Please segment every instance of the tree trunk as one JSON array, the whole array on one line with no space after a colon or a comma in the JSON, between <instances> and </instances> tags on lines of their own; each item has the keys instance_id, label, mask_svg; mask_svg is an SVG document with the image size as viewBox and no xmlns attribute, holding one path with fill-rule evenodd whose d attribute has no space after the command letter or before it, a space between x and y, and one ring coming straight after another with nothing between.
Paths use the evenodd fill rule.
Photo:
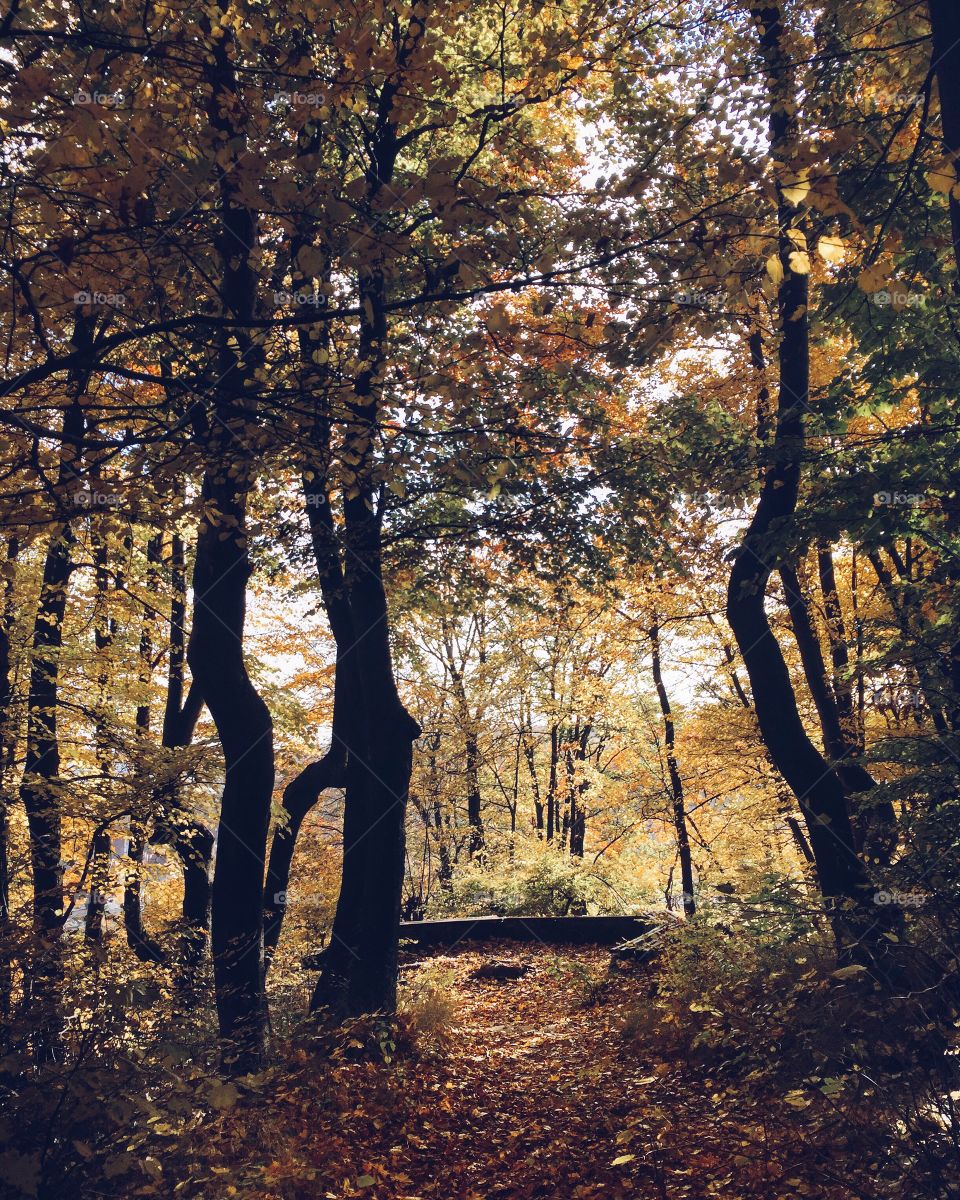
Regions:
<instances>
[{"instance_id":1,"label":"tree trunk","mask_svg":"<svg viewBox=\"0 0 960 1200\"><path fill-rule=\"evenodd\" d=\"M125 877L123 899L123 916L128 946L141 961L160 963L166 961L163 947L147 933L143 919L143 863L146 846L147 813L135 812L130 815L128 854L129 861ZM150 721L150 709L148 691L152 673L151 664L153 651L152 614L144 612L138 653L140 662L139 679L143 697L136 710L135 725L138 740L143 746L149 737ZM158 534L150 538L147 548L148 576L151 593L156 591L156 567L161 553L161 540Z\"/></svg>"},{"instance_id":2,"label":"tree trunk","mask_svg":"<svg viewBox=\"0 0 960 1200\"><path fill-rule=\"evenodd\" d=\"M469 834L468 839L468 852L471 860L482 860L485 842L482 818L482 801L479 777L480 752L475 719L471 712L465 685L463 663L457 661L452 632L445 618L443 622L443 638L446 666L450 676L456 709L464 742L464 770L466 785L466 805Z\"/></svg>"},{"instance_id":3,"label":"tree trunk","mask_svg":"<svg viewBox=\"0 0 960 1200\"><path fill-rule=\"evenodd\" d=\"M236 474L230 476L215 455L205 477L202 494L206 515L199 531L194 576L194 612L188 654L191 671L214 721L224 754L225 772L211 901L212 949L220 1031L224 1044L224 1066L238 1073L256 1070L265 1051L266 1013L262 981L263 875L274 773L273 734L271 716L247 673L243 652L246 585L250 569L245 535L246 491ZM218 447L225 458L226 445Z\"/></svg>"},{"instance_id":4,"label":"tree trunk","mask_svg":"<svg viewBox=\"0 0 960 1200\"><path fill-rule=\"evenodd\" d=\"M15 576L19 545L17 538L8 538L2 569L2 609L0 613L0 1016L5 1022L10 1012L12 985L10 934L9 883L9 789L11 785L10 772L14 762L16 739L16 724L13 710L14 692L14 679L11 655L11 635L15 619ZM0 1049L5 1046L5 1039L0 1034Z\"/></svg>"},{"instance_id":5,"label":"tree trunk","mask_svg":"<svg viewBox=\"0 0 960 1200\"><path fill-rule=\"evenodd\" d=\"M213 848L213 836L203 824L190 816L183 804L178 783L175 779L155 793L156 816L151 841L172 845L181 862L183 874L182 922L179 983L182 992L192 992L196 969L202 961L209 933L210 909L210 864ZM161 745L170 750L190 745L203 704L199 687L191 686L184 699L186 647L186 558L183 538L174 532L170 546L171 606L167 687L161 738Z\"/></svg>"},{"instance_id":6,"label":"tree trunk","mask_svg":"<svg viewBox=\"0 0 960 1200\"><path fill-rule=\"evenodd\" d=\"M791 256L797 248L790 236L801 216L778 182L778 217L783 278L778 291L780 373L775 435L758 505L731 569L726 613L748 672L760 728L774 762L800 802L841 959L856 958L885 975L882 963L891 945L882 935L897 919L893 906L873 905L871 882L855 850L844 788L839 777L808 738L798 710L786 662L766 616L764 600L770 574L781 552L779 540L790 526L796 506L804 444L804 413L809 400L808 297L807 275L791 269ZM770 153L773 160L790 165L796 150L796 90L793 67L783 47L784 30L780 8L772 5L755 11L770 96Z\"/></svg>"},{"instance_id":7,"label":"tree trunk","mask_svg":"<svg viewBox=\"0 0 960 1200\"><path fill-rule=\"evenodd\" d=\"M696 909L692 858L688 833L683 782L678 766L675 750L675 729L670 702L662 677L659 626L655 620L649 631L651 646L652 672L663 720L666 757L671 793L673 819L677 842L677 852L680 865L683 894L683 911L688 917L694 915Z\"/></svg>"},{"instance_id":8,"label":"tree trunk","mask_svg":"<svg viewBox=\"0 0 960 1200\"><path fill-rule=\"evenodd\" d=\"M34 1050L37 1061L48 1061L59 1057L62 1025L59 1009L59 994L63 971L61 937L64 906L62 867L58 723L59 667L68 584L73 569L72 550L75 538L68 519L52 537L46 552L32 640L32 652L27 709L27 733L24 771L20 791L28 821L33 875L34 931L37 941L31 981L31 997L36 1015ZM75 401L65 411L59 480L64 492L79 478L73 464L80 462L81 452L78 442L86 425L81 405Z\"/></svg>"},{"instance_id":9,"label":"tree trunk","mask_svg":"<svg viewBox=\"0 0 960 1200\"><path fill-rule=\"evenodd\" d=\"M108 549L105 541L95 529L92 533L95 565L94 636L98 663L97 680L97 700L94 737L97 767L101 780L101 799L106 807L105 789L110 772L111 758L107 738L106 715L104 710L109 684L109 664L106 657L112 644L116 629L116 621L109 615L107 598L108 580ZM111 835L108 827L99 827L94 834L91 847L90 885L84 924L85 941L92 944L100 944L102 940L104 914L110 877Z\"/></svg>"},{"instance_id":10,"label":"tree trunk","mask_svg":"<svg viewBox=\"0 0 960 1200\"><path fill-rule=\"evenodd\" d=\"M400 911L405 861L405 816L412 761L412 747L421 730L399 700L389 644L389 613L382 579L380 518L375 505L374 451L377 428L377 374L382 365L387 332L385 276L373 266L363 273L360 286L361 329L358 351L359 361L370 364L354 379L355 402L348 404L347 446L356 464L343 490L343 575L354 640L347 685L357 704L352 710L344 817L343 876L331 941L311 1007L327 1007L340 1016L395 1009ZM391 178L398 147L388 119L393 97L386 91L381 95L375 163L368 178L371 201Z\"/></svg>"},{"instance_id":11,"label":"tree trunk","mask_svg":"<svg viewBox=\"0 0 960 1200\"><path fill-rule=\"evenodd\" d=\"M960 183L960 9L954 0L928 0L933 40L933 67L936 73L940 103L943 143L954 164L954 173ZM954 613L954 637L949 649L949 664L950 696L945 708L950 729L960 730L960 636L956 635L956 618ZM959 276L954 282L954 292L960 292L960 203L953 188L950 194L949 201L955 264ZM951 596L955 598L960 588L960 562L950 550L946 544L943 574ZM946 523L954 539L960 530L960 498L955 489L946 495L943 503Z\"/></svg>"},{"instance_id":12,"label":"tree trunk","mask_svg":"<svg viewBox=\"0 0 960 1200\"><path fill-rule=\"evenodd\" d=\"M222 27L213 42L206 72L211 91L206 118L231 153L216 162L220 228L217 247L221 269L221 292L226 312L238 322L235 333L220 332L215 366L214 419L204 437L205 469L201 491L202 519L199 526L193 577L194 609L187 658L194 680L214 722L223 751L225 771L211 900L211 945L224 1070L240 1074L259 1069L266 1049L267 1018L263 968L263 884L274 775L273 727L270 713L247 673L243 650L247 581L252 571L246 532L247 498L256 476L258 456L250 435L255 427L265 361L262 341L245 325L257 317L259 231L256 213L247 206L236 167L247 151L233 60L233 33Z\"/></svg>"},{"instance_id":13,"label":"tree trunk","mask_svg":"<svg viewBox=\"0 0 960 1200\"><path fill-rule=\"evenodd\" d=\"M848 797L859 797L854 803L853 828L856 849L871 861L885 865L889 863L896 845L896 816L890 801L877 802L866 799L876 786L875 780L858 759L862 749L850 736L850 724L844 725L835 691L830 688L820 642L798 572L795 567L782 565L780 571L789 613L807 684L818 714L825 751ZM852 720L852 707L847 716Z\"/></svg>"}]
</instances>

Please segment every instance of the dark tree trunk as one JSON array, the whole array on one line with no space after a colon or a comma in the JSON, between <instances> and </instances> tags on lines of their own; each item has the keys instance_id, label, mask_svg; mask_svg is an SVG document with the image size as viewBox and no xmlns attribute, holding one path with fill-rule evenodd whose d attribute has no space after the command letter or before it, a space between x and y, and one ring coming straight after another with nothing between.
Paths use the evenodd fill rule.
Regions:
<instances>
[{"instance_id":1,"label":"dark tree trunk","mask_svg":"<svg viewBox=\"0 0 960 1200\"><path fill-rule=\"evenodd\" d=\"M891 946L883 934L898 920L892 906L875 906L869 877L856 853L844 787L839 777L808 738L799 713L786 662L766 616L764 599L770 575L784 551L783 536L788 531L796 507L804 442L804 413L809 401L808 296L807 275L791 270L791 256L797 248L789 235L800 215L778 184L778 213L783 280L779 288L780 376L775 435L758 505L733 565L728 588L727 615L748 673L760 728L774 762L796 796L806 819L810 844L842 960L855 957L885 976L884 962ZM783 47L784 32L780 7L771 6L755 11L771 102L771 158L788 164L793 160L797 141L794 69Z\"/></svg>"},{"instance_id":2,"label":"dark tree trunk","mask_svg":"<svg viewBox=\"0 0 960 1200\"><path fill-rule=\"evenodd\" d=\"M552 844L557 830L557 794L559 750L559 728L556 722L550 726L550 756L546 802L546 841Z\"/></svg>"},{"instance_id":3,"label":"dark tree trunk","mask_svg":"<svg viewBox=\"0 0 960 1200\"><path fill-rule=\"evenodd\" d=\"M857 725L854 709L852 684L849 675L849 655L846 626L836 580L832 551L828 544L820 544L817 549L817 560L832 667L832 689L835 705L845 744L862 753L864 746L862 729Z\"/></svg>"},{"instance_id":4,"label":"dark tree trunk","mask_svg":"<svg viewBox=\"0 0 960 1200\"><path fill-rule=\"evenodd\" d=\"M396 690L389 644L387 604L380 573L380 532L377 517L360 498L345 501L346 537L345 575L356 642L356 694L363 699L347 767L347 802L345 806L343 882L334 933L349 954L349 971L340 1005L348 1015L377 1011L392 1012L395 1006L398 938L404 867L406 802L412 763L412 745L420 729L403 707Z\"/></svg>"},{"instance_id":5,"label":"dark tree trunk","mask_svg":"<svg viewBox=\"0 0 960 1200\"><path fill-rule=\"evenodd\" d=\"M465 737L465 764L467 780L467 815L470 832L468 850L471 858L475 860L483 859L485 840L482 813L482 800L479 782L479 746L475 730L469 729Z\"/></svg>"},{"instance_id":6,"label":"dark tree trunk","mask_svg":"<svg viewBox=\"0 0 960 1200\"><path fill-rule=\"evenodd\" d=\"M688 832L683 783L677 761L675 749L675 727L670 703L662 675L659 626L655 621L649 632L651 644L652 672L663 720L665 749L670 787L673 819L677 842L677 852L680 865L683 894L683 911L688 916L693 916L696 910L692 858Z\"/></svg>"},{"instance_id":7,"label":"dark tree trunk","mask_svg":"<svg viewBox=\"0 0 960 1200\"><path fill-rule=\"evenodd\" d=\"M163 948L146 930L143 918L143 864L146 845L147 814L134 811L129 822L128 866L125 877L123 899L123 916L128 946L141 961L160 963L166 961ZM144 612L139 646L140 684L145 695L150 682L153 647L152 630L152 614ZM139 742L144 745L149 737L150 721L150 705L145 697L136 709L135 726ZM148 574L152 591L156 590L156 567L160 554L160 539L157 534L149 540L147 548Z\"/></svg>"},{"instance_id":8,"label":"dark tree trunk","mask_svg":"<svg viewBox=\"0 0 960 1200\"><path fill-rule=\"evenodd\" d=\"M157 811L151 841L172 845L181 862L183 876L182 928L180 950L181 969L179 983L183 992L192 992L196 968L202 961L209 933L210 907L210 864L213 848L213 836L204 825L190 816L182 801L178 783L175 779L155 793ZM186 558L183 538L174 532L171 539L170 557L171 605L167 686L161 738L162 746L170 750L190 745L203 704L199 688L192 685L184 698L186 654Z\"/></svg>"},{"instance_id":9,"label":"dark tree trunk","mask_svg":"<svg viewBox=\"0 0 960 1200\"><path fill-rule=\"evenodd\" d=\"M960 182L960 8L954 0L928 0L933 40L933 68L936 73L940 103L943 143L954 164L954 173ZM948 723L952 731L960 730L960 637L955 634L949 649L949 700L945 706ZM954 292L960 292L960 203L953 188L950 194L949 201L955 264L959 276L954 282ZM955 538L960 528L960 496L955 490L944 498L944 513L948 527ZM945 581L953 597L960 588L960 562L947 547L945 561L942 568Z\"/></svg>"},{"instance_id":10,"label":"dark tree trunk","mask_svg":"<svg viewBox=\"0 0 960 1200\"><path fill-rule=\"evenodd\" d=\"M3 565L2 608L0 612L0 1019L9 1017L12 988L11 957L8 939L10 934L9 883L9 819L11 775L15 752L16 724L13 710L14 694L13 666L11 656L11 638L15 617L15 571L20 546L16 538L9 538ZM0 1032L0 1049L6 1044Z\"/></svg>"},{"instance_id":11,"label":"dark tree trunk","mask_svg":"<svg viewBox=\"0 0 960 1200\"><path fill-rule=\"evenodd\" d=\"M215 509L220 519L206 519L199 530L194 577L195 604L188 655L191 672L215 723L224 754L225 772L211 901L212 949L220 1031L224 1044L224 1065L239 1074L256 1069L262 1060L266 1034L266 1010L262 979L263 875L274 773L273 736L271 716L249 677L244 660L245 591L250 568L244 533L246 496L237 475L230 475L214 461L205 478L202 495L207 513ZM224 456L228 446L219 447Z\"/></svg>"},{"instance_id":12,"label":"dark tree trunk","mask_svg":"<svg viewBox=\"0 0 960 1200\"><path fill-rule=\"evenodd\" d=\"M211 92L206 117L231 154L216 164L220 230L217 243L224 309L238 324L234 335L220 332L215 366L214 419L203 436L205 463L193 580L194 608L187 657L193 678L216 726L224 757L225 771L211 899L211 945L224 1070L239 1074L259 1069L266 1049L267 1016L263 966L263 885L274 774L273 728L270 713L247 673L243 650L247 582L252 571L246 531L247 499L259 466L254 438L265 355L262 342L246 323L256 319L258 273L255 258L260 242L257 215L247 205L235 167L246 154L246 140L233 61L233 33L223 28L213 43L206 73Z\"/></svg>"},{"instance_id":13,"label":"dark tree trunk","mask_svg":"<svg viewBox=\"0 0 960 1200\"><path fill-rule=\"evenodd\" d=\"M331 942L311 1005L345 1015L395 1010L400 911L405 863L405 818L414 743L420 728L403 706L396 687L389 641L389 614L382 578L380 517L376 510L372 473L377 416L376 371L381 363L387 330L385 280L379 271L371 269L361 282L360 360L373 364L353 381L358 402L349 406L348 444L357 460L354 480L344 488L343 573L354 641L347 683L356 705L352 712L344 817L343 875ZM374 194L389 178L397 148L388 128L381 126Z\"/></svg>"},{"instance_id":14,"label":"dark tree trunk","mask_svg":"<svg viewBox=\"0 0 960 1200\"><path fill-rule=\"evenodd\" d=\"M421 730L399 700L389 643L389 614L382 576L380 515L376 502L379 485L376 454L380 381L387 346L387 273L376 259L360 270L358 360L363 366L353 382L354 400L347 402L344 438L350 467L342 489L344 583L355 640L347 687L357 702L348 754L344 816L343 875L331 942L311 1005L347 1015L395 1010L400 911L405 863L405 819L414 743ZM424 30L421 22L412 19L404 32L398 29L395 44L398 73L380 89L371 123L364 209L369 220L376 221L382 191L390 186L400 147L393 111L402 69Z\"/></svg>"},{"instance_id":15,"label":"dark tree trunk","mask_svg":"<svg viewBox=\"0 0 960 1200\"><path fill-rule=\"evenodd\" d=\"M876 786L872 776L859 760L861 748L849 735L850 724L844 725L835 692L830 687L820 642L810 611L809 604L796 568L783 565L780 571L789 613L807 684L818 714L825 751L849 798L854 797L853 829L856 850L872 861L888 865L896 844L896 815L889 801L880 803L866 799Z\"/></svg>"},{"instance_id":16,"label":"dark tree trunk","mask_svg":"<svg viewBox=\"0 0 960 1200\"><path fill-rule=\"evenodd\" d=\"M59 667L68 585L72 570L73 532L68 519L50 540L45 558L32 641L32 653L27 710L27 733L24 771L20 791L29 826L34 900L34 931L37 941L30 988L35 1017L35 1057L44 1062L59 1056L62 1024L59 1009L59 994L63 968L61 938L64 903L62 867L58 723ZM79 440L86 428L82 407L75 402L66 410L63 426L64 438L59 477L64 492L80 480L73 463L80 464Z\"/></svg>"},{"instance_id":17,"label":"dark tree trunk","mask_svg":"<svg viewBox=\"0 0 960 1200\"><path fill-rule=\"evenodd\" d=\"M143 891L142 872L146 839L144 823L137 818L131 816L129 828L128 859L129 863L125 874L123 896L123 920L128 946L142 962L164 963L165 956L161 947L146 930L143 919Z\"/></svg>"},{"instance_id":18,"label":"dark tree trunk","mask_svg":"<svg viewBox=\"0 0 960 1200\"><path fill-rule=\"evenodd\" d=\"M95 589L95 623L94 636L98 662L97 683L97 701L94 736L96 760L101 782L101 799L105 799L105 794L110 773L111 761L107 735L105 707L109 683L109 665L106 659L116 631L116 621L108 613L108 548L103 538L94 531ZM104 914L110 879L111 838L109 827L96 829L92 840L91 855L90 885L84 924L85 941L98 945L102 940Z\"/></svg>"},{"instance_id":19,"label":"dark tree trunk","mask_svg":"<svg viewBox=\"0 0 960 1200\"><path fill-rule=\"evenodd\" d=\"M940 103L942 131L944 146L960 170L960 9L954 0L928 0L933 42L932 64L936 74ZM960 201L951 195L950 204L955 263L960 272Z\"/></svg>"},{"instance_id":20,"label":"dark tree trunk","mask_svg":"<svg viewBox=\"0 0 960 1200\"><path fill-rule=\"evenodd\" d=\"M795 801L776 767L764 743L764 757L774 773L780 812L795 844L805 862L815 871L815 860L802 826L791 810ZM732 649L728 643L723 643L722 648L725 662L728 666L731 682L735 696L740 707L753 713L753 705L742 685L734 665L735 657ZM714 626L714 621L710 617L710 624Z\"/></svg>"},{"instance_id":21,"label":"dark tree trunk","mask_svg":"<svg viewBox=\"0 0 960 1200\"><path fill-rule=\"evenodd\" d=\"M449 672L455 704L464 743L464 770L466 786L466 805L469 834L468 839L468 852L472 860L480 860L483 856L485 842L482 815L482 801L479 776L480 755L476 721L471 711L465 684L463 663L458 661L452 631L445 619L443 625L443 638L446 667Z\"/></svg>"}]
</instances>

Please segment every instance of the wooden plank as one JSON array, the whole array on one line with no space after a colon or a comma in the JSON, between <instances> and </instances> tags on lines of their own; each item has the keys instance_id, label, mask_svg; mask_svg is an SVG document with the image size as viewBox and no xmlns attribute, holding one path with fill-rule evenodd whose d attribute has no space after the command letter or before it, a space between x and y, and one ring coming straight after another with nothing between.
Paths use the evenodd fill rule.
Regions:
<instances>
[{"instance_id":1,"label":"wooden plank","mask_svg":"<svg viewBox=\"0 0 960 1200\"><path fill-rule=\"evenodd\" d=\"M538 942L549 944L588 944L611 945L623 940L640 936L652 927L648 920L627 916L509 917L485 916L474 918L461 918L401 923L400 932L401 939L411 940L422 946L449 946L462 941L481 941L510 940Z\"/></svg>"},{"instance_id":2,"label":"wooden plank","mask_svg":"<svg viewBox=\"0 0 960 1200\"><path fill-rule=\"evenodd\" d=\"M628 916L507 917L485 916L473 918L456 918L400 923L400 937L402 941L414 942L420 947L452 947L460 943L511 940L556 945L562 944L611 945L640 936L654 927L648 919ZM305 969L319 970L321 951L303 957L303 965Z\"/></svg>"}]
</instances>

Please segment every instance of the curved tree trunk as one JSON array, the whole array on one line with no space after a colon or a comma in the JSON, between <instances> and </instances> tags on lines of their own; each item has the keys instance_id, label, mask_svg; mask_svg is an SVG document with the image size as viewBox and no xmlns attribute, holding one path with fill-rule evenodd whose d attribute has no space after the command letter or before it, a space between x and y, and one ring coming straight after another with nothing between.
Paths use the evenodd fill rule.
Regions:
<instances>
[{"instance_id":1,"label":"curved tree trunk","mask_svg":"<svg viewBox=\"0 0 960 1200\"><path fill-rule=\"evenodd\" d=\"M274 775L273 727L270 713L247 673L243 649L247 581L252 571L246 533L247 498L257 473L257 457L249 436L255 426L265 356L261 341L243 324L256 318L258 225L255 213L245 205L234 167L247 151L232 59L232 31L223 27L214 39L207 71L210 93L207 118L231 152L227 160L216 159L220 228L218 243L225 309L239 323L235 336L220 332L215 366L214 419L203 441L206 460L200 500L203 514L199 527L193 578L194 612L187 656L192 675L214 722L223 751L225 771L211 900L211 950L224 1069L238 1074L258 1070L266 1050L267 1018L263 968L263 881Z\"/></svg>"},{"instance_id":2,"label":"curved tree trunk","mask_svg":"<svg viewBox=\"0 0 960 1200\"><path fill-rule=\"evenodd\" d=\"M779 255L783 276L778 292L780 377L774 439L758 505L731 569L726 612L749 676L761 732L775 764L800 802L841 959L856 958L885 978L890 943L883 935L897 919L894 907L873 905L870 878L856 853L843 781L807 737L796 703L787 665L767 618L764 601L770 574L784 554L784 539L796 508L804 443L804 415L809 399L808 296L807 274L791 270L791 257L797 246L790 236L801 216L782 186L778 184ZM770 96L770 155L775 161L790 164L796 147L796 91L793 68L783 44L785 31L779 6L771 5L755 11Z\"/></svg>"}]
</instances>

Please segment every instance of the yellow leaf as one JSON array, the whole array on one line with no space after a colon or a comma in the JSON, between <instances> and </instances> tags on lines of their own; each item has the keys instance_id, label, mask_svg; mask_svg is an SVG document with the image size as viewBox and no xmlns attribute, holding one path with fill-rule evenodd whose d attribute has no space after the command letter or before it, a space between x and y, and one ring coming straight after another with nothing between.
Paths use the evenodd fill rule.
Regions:
<instances>
[{"instance_id":1,"label":"yellow leaf","mask_svg":"<svg viewBox=\"0 0 960 1200\"><path fill-rule=\"evenodd\" d=\"M792 273L804 275L809 274L811 267L809 256L807 252L803 250L798 250L790 253L789 258L789 265Z\"/></svg>"},{"instance_id":2,"label":"yellow leaf","mask_svg":"<svg viewBox=\"0 0 960 1200\"><path fill-rule=\"evenodd\" d=\"M836 265L844 263L847 252L847 248L842 238L838 235L825 235L818 240L817 249L820 256L825 262Z\"/></svg>"},{"instance_id":3,"label":"yellow leaf","mask_svg":"<svg viewBox=\"0 0 960 1200\"><path fill-rule=\"evenodd\" d=\"M798 176L782 186L781 190L784 200L793 207L800 207L810 191L810 183L804 171Z\"/></svg>"},{"instance_id":4,"label":"yellow leaf","mask_svg":"<svg viewBox=\"0 0 960 1200\"><path fill-rule=\"evenodd\" d=\"M777 255L771 255L766 261L766 271L768 276L773 283L778 285L783 281L784 273L782 263Z\"/></svg>"}]
</instances>

